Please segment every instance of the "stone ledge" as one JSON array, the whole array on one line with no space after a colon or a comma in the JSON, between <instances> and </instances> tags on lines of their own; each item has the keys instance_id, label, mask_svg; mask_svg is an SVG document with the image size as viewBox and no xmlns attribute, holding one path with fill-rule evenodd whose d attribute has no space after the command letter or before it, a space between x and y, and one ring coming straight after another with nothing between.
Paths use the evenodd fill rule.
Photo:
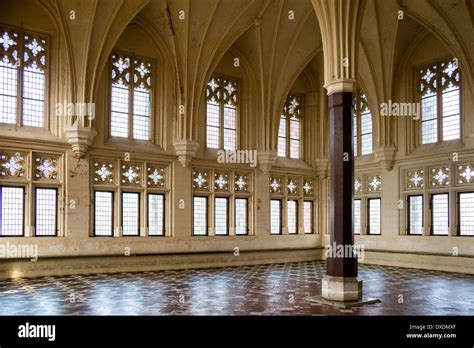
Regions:
<instances>
[{"instance_id":1,"label":"stone ledge","mask_svg":"<svg viewBox=\"0 0 474 348\"><path fill-rule=\"evenodd\" d=\"M408 268L439 271L461 273L470 274L474 274L474 258L469 256L456 256L439 254L406 252L392 251L375 251L365 250L364 261L360 264L367 264Z\"/></svg>"},{"instance_id":2,"label":"stone ledge","mask_svg":"<svg viewBox=\"0 0 474 348\"><path fill-rule=\"evenodd\" d=\"M320 296L311 296L304 299L307 301L323 305L327 305L331 306L335 308L344 309L350 309L355 307L359 307L365 305L380 303L382 302L378 299L368 298L363 298L359 300L355 301L333 301L325 299Z\"/></svg>"},{"instance_id":3,"label":"stone ledge","mask_svg":"<svg viewBox=\"0 0 474 348\"><path fill-rule=\"evenodd\" d=\"M189 254L158 255L99 257L74 257L39 259L35 262L19 259L12 259L0 261L0 279L36 277L45 276L108 273L133 272L153 271L198 268L212 268L264 264L321 260L322 249L304 249L300 250L256 251L240 252L240 256L236 256L232 253L211 253Z\"/></svg>"}]
</instances>

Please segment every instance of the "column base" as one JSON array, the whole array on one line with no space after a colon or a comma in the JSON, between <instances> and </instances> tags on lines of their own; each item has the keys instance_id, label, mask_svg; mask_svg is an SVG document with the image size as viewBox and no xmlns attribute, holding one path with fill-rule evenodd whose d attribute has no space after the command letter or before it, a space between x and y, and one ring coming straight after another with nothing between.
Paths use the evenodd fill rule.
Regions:
<instances>
[{"instance_id":1,"label":"column base","mask_svg":"<svg viewBox=\"0 0 474 348\"><path fill-rule=\"evenodd\" d=\"M322 298L333 301L356 301L362 298L362 281L360 281L355 277L337 277L325 275L322 281Z\"/></svg>"}]
</instances>

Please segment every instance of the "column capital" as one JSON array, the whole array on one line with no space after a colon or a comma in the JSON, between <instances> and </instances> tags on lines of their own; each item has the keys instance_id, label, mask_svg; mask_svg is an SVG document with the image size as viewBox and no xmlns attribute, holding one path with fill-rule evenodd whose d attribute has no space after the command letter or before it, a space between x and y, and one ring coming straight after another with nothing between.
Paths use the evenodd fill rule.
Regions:
<instances>
[{"instance_id":1,"label":"column capital","mask_svg":"<svg viewBox=\"0 0 474 348\"><path fill-rule=\"evenodd\" d=\"M329 160L326 158L320 158L316 160L315 168L317 176L323 179L327 178L329 175Z\"/></svg>"},{"instance_id":2,"label":"column capital","mask_svg":"<svg viewBox=\"0 0 474 348\"><path fill-rule=\"evenodd\" d=\"M178 156L178 160L183 167L187 167L191 162L192 158L195 157L199 144L198 142L187 139L180 139L174 141L174 145L176 154Z\"/></svg>"},{"instance_id":3,"label":"column capital","mask_svg":"<svg viewBox=\"0 0 474 348\"><path fill-rule=\"evenodd\" d=\"M341 79L336 79L329 81L325 84L324 83L324 87L327 91L327 96L331 95L335 93L344 92L353 92L356 81L355 79L349 79L343 78Z\"/></svg>"},{"instance_id":4,"label":"column capital","mask_svg":"<svg viewBox=\"0 0 474 348\"><path fill-rule=\"evenodd\" d=\"M360 31L366 0L311 0L318 20L321 35L324 58L324 77L325 85L329 95L336 92L348 91L352 91L352 87L348 87L347 81L355 80L357 75L359 41Z\"/></svg>"},{"instance_id":5,"label":"column capital","mask_svg":"<svg viewBox=\"0 0 474 348\"><path fill-rule=\"evenodd\" d=\"M257 155L260 168L264 174L268 174L270 172L271 168L275 163L277 158L277 154L276 151L271 150L268 150L264 151L258 151L258 155Z\"/></svg>"},{"instance_id":6,"label":"column capital","mask_svg":"<svg viewBox=\"0 0 474 348\"><path fill-rule=\"evenodd\" d=\"M83 126L78 122L65 126L64 131L68 142L71 146L75 158L84 158L88 149L91 145L94 139L97 134L96 130L88 126Z\"/></svg>"},{"instance_id":7,"label":"column capital","mask_svg":"<svg viewBox=\"0 0 474 348\"><path fill-rule=\"evenodd\" d=\"M384 146L375 150L374 153L375 153L375 157L381 165L382 169L389 171L393 168L395 158L396 148L396 147L392 145L390 146Z\"/></svg>"}]
</instances>

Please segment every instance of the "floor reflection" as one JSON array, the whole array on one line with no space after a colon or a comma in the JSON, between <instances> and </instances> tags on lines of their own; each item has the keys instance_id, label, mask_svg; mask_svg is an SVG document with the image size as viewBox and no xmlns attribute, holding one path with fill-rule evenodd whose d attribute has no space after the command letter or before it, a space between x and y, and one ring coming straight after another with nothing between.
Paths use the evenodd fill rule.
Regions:
<instances>
[{"instance_id":1,"label":"floor reflection","mask_svg":"<svg viewBox=\"0 0 474 348\"><path fill-rule=\"evenodd\" d=\"M0 315L474 315L474 298L471 293L474 288L474 276L468 275L369 265L360 265L359 278L363 279L365 295L381 299L381 303L348 310L342 310L309 302L306 297L321 293L321 280L325 271L325 263L321 261L219 268L213 269L167 271L36 278L32 279L18 279L0 282ZM452 296L454 288L457 296Z\"/></svg>"}]
</instances>

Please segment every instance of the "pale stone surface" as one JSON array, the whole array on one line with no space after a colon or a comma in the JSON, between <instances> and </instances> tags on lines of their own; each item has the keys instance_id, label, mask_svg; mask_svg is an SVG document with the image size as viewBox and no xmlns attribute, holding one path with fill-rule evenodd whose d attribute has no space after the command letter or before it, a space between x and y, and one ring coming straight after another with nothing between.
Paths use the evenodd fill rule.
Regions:
<instances>
[{"instance_id":1,"label":"pale stone surface","mask_svg":"<svg viewBox=\"0 0 474 348\"><path fill-rule=\"evenodd\" d=\"M80 274L106 273L151 271L194 268L210 268L224 266L231 266L265 264L289 262L309 261L320 259L321 251L317 249L309 249L305 250L295 250L291 253L284 251L262 251L256 252L248 251L242 251L238 257L231 252L206 254L207 253L186 253L167 255L157 255L131 256L117 255L110 257L80 257L39 259L35 262L28 260L20 259L3 260L0 264L0 279L57 275Z\"/></svg>"},{"instance_id":2,"label":"pale stone surface","mask_svg":"<svg viewBox=\"0 0 474 348\"><path fill-rule=\"evenodd\" d=\"M401 180L404 170L425 165L455 164L451 157L457 152L460 161L471 161L474 144L473 92L472 63L473 48L463 49L473 34L469 12L463 1L453 10L448 3L439 2L439 11L426 5L426 1L409 0L404 3L408 12L416 13L419 21L414 21L406 15L402 27L395 15L398 8L396 2L377 7L374 2L367 2L361 25L359 55L355 57L355 45L350 48L349 69L345 70L339 56L327 62L336 52L326 55L321 42L334 43L333 47L346 47L335 32L326 29L322 37L312 2L308 0L294 1L295 21L288 24L286 11L282 11L277 26L278 6L263 6L264 2L245 0L220 6L206 0L186 13L186 26L176 17L171 18L176 35L170 35L170 27L160 1L94 2L70 0L66 8L79 10L74 21L53 1L3 1L0 22L5 25L49 34L50 42L45 128L23 127L11 124L0 124L0 146L2 150L60 154L62 158L59 207L59 238L7 238L9 243L30 243L38 246L40 257L99 257L110 269L127 268L123 263L115 267L113 255L121 255L128 246L133 254L185 254L178 260L189 267L195 264L188 254L194 252L207 253L210 259L214 252L231 252L235 249L259 251L278 249L290 254L301 248L320 248L329 243L328 226L328 145L329 141L326 82L333 80L330 91L351 90L353 82L346 79L353 75L367 96L373 119L374 154L356 158L356 174L380 174L382 178L382 236L366 236L366 202L363 203L362 235L355 237L355 243L364 245L367 254L364 262L474 273L474 239L456 237L456 223L451 223L449 237L429 236L431 222L427 219L423 236L406 236L406 211L397 207L398 200L407 200ZM239 149L258 150L262 170L240 165L226 165L220 167L249 170L253 173L255 188L249 203L252 235L243 237L192 237L192 165L217 168L216 153L206 149L205 89L208 76L214 71L241 80L241 89L237 141ZM120 215L115 211L115 238L92 238L92 214L91 157L121 160L126 151L137 161L165 162L170 165L171 189L167 198L169 205L166 217L169 236L163 238L119 237ZM391 98L395 101L404 101L416 87L412 84L414 67L450 56L458 57L462 73L462 138L458 141L421 146L417 143L418 123L404 118L380 116L379 105ZM156 64L156 78L154 83L150 142L109 137L110 107L110 71L107 67L112 49L152 58ZM315 235L269 236L269 171L316 177ZM303 159L275 159L281 107L289 90L306 95L302 134ZM68 143L67 119L55 117L55 104L62 101L87 100L96 103L96 116L89 129L68 131L73 144ZM26 232L31 236L33 228L33 182L27 182ZM171 13L178 13L178 1L169 1ZM457 221L456 209L449 209L450 222ZM87 155L79 161L75 159L73 151ZM145 210L141 216L142 231L146 224ZM422 23L437 23L436 27L425 28ZM429 205L426 201L424 215L429 217ZM202 30L202 18L207 18L206 30ZM185 114L179 114L179 105L185 105ZM443 20L438 19L440 11L447 14ZM234 66L236 57L240 58L240 67ZM184 209L179 208L179 201L184 199ZM441 42L439 38L451 38L450 42ZM377 33L387 33L382 41ZM473 185L461 188L472 191Z\"/></svg>"},{"instance_id":3,"label":"pale stone surface","mask_svg":"<svg viewBox=\"0 0 474 348\"><path fill-rule=\"evenodd\" d=\"M322 297L328 300L339 301L355 301L359 299L362 295L362 281L360 281L354 277L336 277L325 275L322 281Z\"/></svg>"}]
</instances>

